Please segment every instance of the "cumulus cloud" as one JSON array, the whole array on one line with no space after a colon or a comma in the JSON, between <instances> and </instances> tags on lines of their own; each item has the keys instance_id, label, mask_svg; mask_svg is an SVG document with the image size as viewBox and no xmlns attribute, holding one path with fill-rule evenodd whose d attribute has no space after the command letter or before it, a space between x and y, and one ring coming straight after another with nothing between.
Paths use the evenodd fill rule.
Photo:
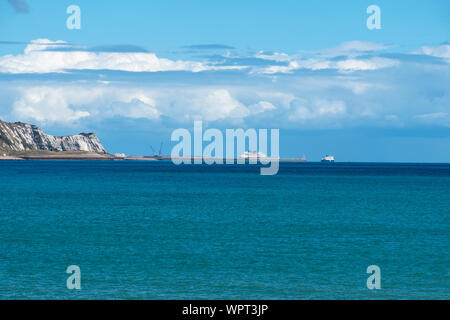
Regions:
<instances>
[{"instance_id":1,"label":"cumulus cloud","mask_svg":"<svg viewBox=\"0 0 450 320\"><path fill-rule=\"evenodd\" d=\"M183 90L176 90L169 88L160 89L146 88L128 88L105 85L91 87L87 85L57 86L35 86L16 89L19 93L19 97L13 102L13 115L20 120L31 120L45 123L54 122L73 122L83 118L90 117L103 119L116 116L133 119L139 119L158 120L162 115L176 122L189 122L196 119L208 121L227 120L240 120L250 115L249 109L241 102L232 96L227 89L209 88L187 88ZM270 109L266 103L261 103L263 107ZM264 108L258 111L265 112Z\"/></svg>"},{"instance_id":2,"label":"cumulus cloud","mask_svg":"<svg viewBox=\"0 0 450 320\"><path fill-rule=\"evenodd\" d=\"M20 86L14 84L1 86L0 93L3 96L12 91L11 119L44 123L74 123L88 119L95 121L107 121L111 118L143 119L155 122L167 121L184 125L190 125L194 119L233 125L271 126L281 128L312 129L333 128L364 125L391 126L420 124L429 125L449 126L448 106L450 95L444 81L437 79L435 83L428 83L438 95L432 96L425 87L421 86L419 91L411 78L419 76L412 73L393 72L376 79L368 79L345 74L338 76L280 76L277 82L273 83L267 78L262 82L237 86L235 80L228 84L208 84L211 78L205 77L206 82L185 86L175 86L169 81L155 85L151 83L103 81L82 81L63 83L48 81L46 85L24 84ZM7 111L3 108L2 115ZM397 73L401 76L395 79Z\"/></svg>"},{"instance_id":3,"label":"cumulus cloud","mask_svg":"<svg viewBox=\"0 0 450 320\"><path fill-rule=\"evenodd\" d=\"M8 103L7 110L4 103L0 110L2 116L7 115L8 119L46 123L77 123L91 121L107 121L112 118L137 119L152 121L152 125L158 123L177 123L190 124L196 119L223 124L235 124L267 127L290 128L316 129L358 126L449 126L450 91L448 86L450 65L446 63L427 64L431 58L412 62L398 57L394 59L372 55L347 56L330 59L320 55L305 57L276 52L260 52L250 58L263 60L263 64L252 64L248 69L243 58L233 67L246 68L240 72L197 73L193 75L198 70L229 70L218 64L162 59L149 52L95 52L77 50L67 42L38 39L28 45L23 54L0 57L0 72L16 73L0 75L0 94ZM343 47L354 51L381 50L382 46L364 46L354 43ZM164 74L138 74L137 71L173 71L177 69L190 72ZM421 49L431 54L445 56L445 51ZM85 73L69 73L70 69L81 70L85 69L98 71ZM109 70L136 71L118 74ZM38 74L49 72L59 73L51 76ZM19 73L36 73L23 76ZM428 75L424 80L424 69Z\"/></svg>"},{"instance_id":4,"label":"cumulus cloud","mask_svg":"<svg viewBox=\"0 0 450 320\"><path fill-rule=\"evenodd\" d=\"M30 119L42 122L71 122L76 121L82 118L90 116L89 112L72 108L70 104L80 98L61 88L39 87L33 87L23 91L22 96L13 103L13 112L16 117L20 119Z\"/></svg>"},{"instance_id":5,"label":"cumulus cloud","mask_svg":"<svg viewBox=\"0 0 450 320\"><path fill-rule=\"evenodd\" d=\"M0 72L16 74L25 73L60 73L69 70L116 70L132 72L151 72L174 71L186 71L197 72L211 70L226 70L243 68L238 66L220 66L210 65L200 62L179 60L175 61L163 58L158 58L154 53L140 52L96 52L69 50L56 51L55 48L60 48L69 46L65 41L53 41L46 39L38 39L33 41L24 49L24 54L16 55L7 55L0 57Z\"/></svg>"},{"instance_id":6,"label":"cumulus cloud","mask_svg":"<svg viewBox=\"0 0 450 320\"><path fill-rule=\"evenodd\" d=\"M352 42L346 43L333 50L334 54L348 54L347 58L337 60L327 58L333 54L320 55L310 58L303 58L298 55L291 56L285 53L261 51L252 58L262 61L274 62L272 64L260 66L251 66L248 59L237 59L238 63L222 64L220 62L173 60L158 57L155 53L147 52L141 48L135 48L128 46L99 47L88 50L79 46L75 46L61 40L55 41L44 39L37 39L31 41L26 47L23 54L13 55L5 55L0 57L0 73L20 74L27 73L63 73L72 70L114 70L132 72L149 72L182 71L196 72L230 70L249 70L251 74L287 74L303 69L315 71L329 69L345 72L376 70L396 66L399 62L389 58L375 57L358 57L357 55L369 51L380 50L386 46L379 44L360 42Z\"/></svg>"},{"instance_id":7,"label":"cumulus cloud","mask_svg":"<svg viewBox=\"0 0 450 320\"><path fill-rule=\"evenodd\" d=\"M157 109L155 100L150 96L151 92L147 93L138 88L130 88L110 87L104 83L95 86L83 85L53 85L24 87L16 89L19 93L19 98L14 101L13 106L13 112L14 116L21 120L32 120L45 123L56 122L64 123L73 122L88 117L98 117L105 118L118 116L128 118L136 119L140 118L152 120L158 119L161 113Z\"/></svg>"},{"instance_id":8,"label":"cumulus cloud","mask_svg":"<svg viewBox=\"0 0 450 320\"><path fill-rule=\"evenodd\" d=\"M155 101L153 99L143 96L138 96L131 99L131 101L114 101L111 105L109 109L107 108L105 112L105 116L112 116L110 117L119 116L134 119L142 119L155 120L159 118L161 113L157 109L155 105Z\"/></svg>"},{"instance_id":9,"label":"cumulus cloud","mask_svg":"<svg viewBox=\"0 0 450 320\"><path fill-rule=\"evenodd\" d=\"M248 109L240 102L231 96L231 94L226 89L218 89L220 90L215 90L206 94L196 98L192 101L191 106L194 112L194 117L202 118L207 121L212 121L230 118L240 119L246 117L249 113Z\"/></svg>"},{"instance_id":10,"label":"cumulus cloud","mask_svg":"<svg viewBox=\"0 0 450 320\"><path fill-rule=\"evenodd\" d=\"M253 114L259 114L268 111L276 110L277 109L271 102L265 101L259 101L258 103L252 104L248 107L252 115Z\"/></svg>"}]
</instances>

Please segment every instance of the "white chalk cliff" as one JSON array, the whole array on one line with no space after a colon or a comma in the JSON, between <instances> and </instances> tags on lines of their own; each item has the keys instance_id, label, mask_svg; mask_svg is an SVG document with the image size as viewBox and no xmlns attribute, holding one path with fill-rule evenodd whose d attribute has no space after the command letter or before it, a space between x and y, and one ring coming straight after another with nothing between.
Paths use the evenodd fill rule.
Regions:
<instances>
[{"instance_id":1,"label":"white chalk cliff","mask_svg":"<svg viewBox=\"0 0 450 320\"><path fill-rule=\"evenodd\" d=\"M95 134L93 133L82 133L70 136L54 136L46 134L39 128L37 126L19 122L13 123L8 123L0 120L0 151L7 152L16 151L22 151L43 150L60 152L63 151L82 151L102 153L106 153L106 151Z\"/></svg>"}]
</instances>

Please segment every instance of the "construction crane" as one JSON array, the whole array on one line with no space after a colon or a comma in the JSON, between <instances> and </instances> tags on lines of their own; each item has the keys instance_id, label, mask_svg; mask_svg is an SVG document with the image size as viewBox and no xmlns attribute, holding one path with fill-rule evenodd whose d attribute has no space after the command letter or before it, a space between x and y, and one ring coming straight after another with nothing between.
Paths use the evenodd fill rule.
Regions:
<instances>
[{"instance_id":1,"label":"construction crane","mask_svg":"<svg viewBox=\"0 0 450 320\"><path fill-rule=\"evenodd\" d=\"M153 156L156 157L156 152L153 147L154 146L150 146L153 152Z\"/></svg>"},{"instance_id":2,"label":"construction crane","mask_svg":"<svg viewBox=\"0 0 450 320\"><path fill-rule=\"evenodd\" d=\"M163 143L162 141L160 147L158 157L161 157L162 153Z\"/></svg>"},{"instance_id":3,"label":"construction crane","mask_svg":"<svg viewBox=\"0 0 450 320\"><path fill-rule=\"evenodd\" d=\"M157 159L162 159L162 154L163 142L161 142L159 152L157 153L155 149L154 150L153 146L150 146L153 152L153 157Z\"/></svg>"}]
</instances>

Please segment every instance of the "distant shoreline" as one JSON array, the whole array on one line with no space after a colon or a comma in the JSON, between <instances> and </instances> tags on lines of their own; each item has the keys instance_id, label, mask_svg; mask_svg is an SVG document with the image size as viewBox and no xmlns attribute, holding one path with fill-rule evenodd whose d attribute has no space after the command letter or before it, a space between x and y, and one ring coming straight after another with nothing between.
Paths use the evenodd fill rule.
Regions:
<instances>
[{"instance_id":1,"label":"distant shoreline","mask_svg":"<svg viewBox=\"0 0 450 320\"><path fill-rule=\"evenodd\" d=\"M92 160L115 161L125 161L129 160L142 161L151 161L172 160L172 156L146 156L134 155L122 157L117 157L113 155L90 152L76 152L72 151L54 152L39 152L33 151L31 152L26 152L4 156L0 156L0 160ZM277 161L280 162L307 162L307 160L302 158L281 158L279 159L265 158L266 161L271 162ZM192 161L200 159L204 161L210 160L213 161L218 159L210 158L195 157L178 157L173 159L182 160L190 160ZM243 159L235 158L226 158L221 160L225 163L228 161L236 162ZM246 162L249 162L249 159L245 159Z\"/></svg>"},{"instance_id":2,"label":"distant shoreline","mask_svg":"<svg viewBox=\"0 0 450 320\"><path fill-rule=\"evenodd\" d=\"M107 153L86 152L82 151L64 151L60 152L44 151L24 151L22 152L17 152L9 154L4 155L0 155L0 160L113 160L116 158L114 156Z\"/></svg>"},{"instance_id":3,"label":"distant shoreline","mask_svg":"<svg viewBox=\"0 0 450 320\"><path fill-rule=\"evenodd\" d=\"M18 161L37 160L50 160L83 161L87 160L104 161L170 161L173 159L169 156L144 156L134 155L123 157L116 157L110 154L104 154L92 152L65 151L63 152L47 152L42 153L33 151L34 152L29 153L6 155L7 156L0 155L0 161L9 161L14 160ZM345 163L383 163L390 164L388 163L399 164L403 163L406 164L450 164L447 162L386 162L350 161L338 161L334 163L344 164ZM289 163L321 163L320 159L316 161L311 161L300 158L288 158L272 159L268 158L267 161L271 162L275 161ZM189 160L193 161L201 157L193 157L187 158L179 157L175 159ZM223 159L223 163L230 161L236 163L239 159L233 158L235 159ZM203 161L208 160L217 160L215 159L203 159ZM246 159L246 163L248 163L249 159Z\"/></svg>"}]
</instances>

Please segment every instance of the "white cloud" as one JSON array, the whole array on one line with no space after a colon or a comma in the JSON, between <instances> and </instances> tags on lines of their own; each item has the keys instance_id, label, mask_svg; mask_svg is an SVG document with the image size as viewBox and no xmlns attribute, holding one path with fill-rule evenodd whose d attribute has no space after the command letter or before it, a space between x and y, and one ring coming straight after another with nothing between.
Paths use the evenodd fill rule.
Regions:
<instances>
[{"instance_id":1,"label":"white cloud","mask_svg":"<svg viewBox=\"0 0 450 320\"><path fill-rule=\"evenodd\" d=\"M372 58L360 59L347 59L338 61L326 60L321 60L316 58L290 61L287 66L278 66L280 65L266 67L256 70L257 73L269 74L284 73L288 74L300 69L319 70L333 69L342 72L364 71L375 70L392 67L399 65L398 61L392 59L376 57L370 57Z\"/></svg>"},{"instance_id":2,"label":"white cloud","mask_svg":"<svg viewBox=\"0 0 450 320\"><path fill-rule=\"evenodd\" d=\"M211 121L220 120L229 118L240 119L244 118L249 115L249 110L239 101L232 97L229 91L224 89L217 89L204 94L197 95L190 104L190 112L193 113L193 118L204 119L202 120Z\"/></svg>"},{"instance_id":3,"label":"white cloud","mask_svg":"<svg viewBox=\"0 0 450 320\"><path fill-rule=\"evenodd\" d=\"M179 122L201 119L206 121L227 120L240 120L250 115L249 109L242 103L231 95L228 90L215 88L186 88L182 90L167 88L136 88L101 85L91 88L87 85L63 86L42 86L18 88L19 96L13 103L13 115L20 120L32 120L45 123L50 122L60 122L64 123L73 122L86 117L92 117L105 118L118 116L126 118L157 120L163 115Z\"/></svg>"},{"instance_id":4,"label":"white cloud","mask_svg":"<svg viewBox=\"0 0 450 320\"><path fill-rule=\"evenodd\" d=\"M31 42L25 49L24 54L14 55L7 55L0 57L0 72L16 74L25 73L60 73L70 69L77 70L85 69L88 70L117 70L133 72L183 71L197 72L211 70L241 69L246 67L240 66L218 66L207 64L200 62L179 60L175 61L158 57L153 53L131 52L102 52L98 53L83 51L57 51L47 50L67 46L67 43L63 41L53 41L46 39L38 39Z\"/></svg>"},{"instance_id":5,"label":"white cloud","mask_svg":"<svg viewBox=\"0 0 450 320\"><path fill-rule=\"evenodd\" d=\"M24 54L28 54L34 51L42 51L56 49L70 48L74 48L74 46L65 41L62 40L52 41L48 39L37 39L35 40L31 40L24 50Z\"/></svg>"},{"instance_id":6,"label":"white cloud","mask_svg":"<svg viewBox=\"0 0 450 320\"><path fill-rule=\"evenodd\" d=\"M98 71L96 80L72 80L71 76L60 77L66 80L48 80L46 76L19 77L10 83L2 79L0 90L3 103L0 110L3 117L22 121L75 123L87 119L106 121L112 117L166 122L189 123L196 119L213 122L246 124L267 126L267 119L274 126L292 128L325 128L366 124L373 125L449 125L448 64L431 65L405 62L375 56L343 57L331 59L319 55L307 59L280 53L260 53L260 58L267 60L261 65L253 66L253 73L218 73L203 76L184 74L182 78L169 76L142 82L142 77L132 74L120 75L119 79L114 72ZM103 53L62 51L54 52L51 48L68 46L65 42L56 42L42 39L29 45L21 56L0 56L0 69L6 67L3 63L7 62L11 72L50 72L63 72L69 66L77 68L132 70L171 70L175 68L192 68L188 61L175 61L157 58L154 54L142 53ZM339 72L304 72L302 70L335 70ZM212 68L216 66L195 62L202 68ZM359 48L355 43L343 49ZM368 71L386 69L374 75ZM441 51L429 51L434 54L443 55ZM430 73L423 78L424 70Z\"/></svg>"},{"instance_id":7,"label":"white cloud","mask_svg":"<svg viewBox=\"0 0 450 320\"><path fill-rule=\"evenodd\" d=\"M414 52L414 53L428 55L436 57L450 59L450 45L446 44L447 45L435 46L422 46L419 51Z\"/></svg>"},{"instance_id":8,"label":"white cloud","mask_svg":"<svg viewBox=\"0 0 450 320\"><path fill-rule=\"evenodd\" d=\"M207 121L242 125L247 124L267 126L267 120L270 116L270 125L282 128L313 128L317 129L366 124L384 125L411 124L425 124L449 126L448 96L444 95L432 100L424 99L420 91L412 93L409 85L402 89L398 83L384 82L390 78L382 77L380 81L370 82L364 78L348 75L315 77L311 75L305 78L294 76L280 79L280 83L272 84L268 78L266 86L260 84L242 86L212 85L202 84L180 87L174 87L169 83L154 86L150 84L103 82L94 81L63 83L48 82L44 85L37 86L12 84L8 87L3 86L0 90L2 96L9 92L12 109L10 113L6 113L7 109L1 111L8 118L27 122L71 124L89 118L96 121L106 121L110 118L146 119L152 121L161 120L183 124L190 124L196 119Z\"/></svg>"},{"instance_id":9,"label":"white cloud","mask_svg":"<svg viewBox=\"0 0 450 320\"><path fill-rule=\"evenodd\" d=\"M265 101L260 101L259 103L253 104L248 107L252 115L253 114L258 114L263 113L267 111L275 110L276 108L271 102Z\"/></svg>"},{"instance_id":10,"label":"white cloud","mask_svg":"<svg viewBox=\"0 0 450 320\"><path fill-rule=\"evenodd\" d=\"M352 41L343 43L337 47L318 51L313 53L313 57L307 58L303 58L299 55L290 55L283 53L276 52L272 53L265 53L261 51L254 57L266 60L286 63L286 65L273 65L265 67L254 68L250 73L273 74L287 74L292 73L297 70L305 69L315 71L320 70L333 69L344 73L356 71L361 71L374 70L396 66L400 63L393 59L384 58L373 56L374 57L357 58L360 56L377 51L384 50L390 47L384 44L370 42L356 41ZM329 59L342 56L347 58L340 60Z\"/></svg>"},{"instance_id":11,"label":"white cloud","mask_svg":"<svg viewBox=\"0 0 450 320\"><path fill-rule=\"evenodd\" d=\"M295 70L299 69L300 65L296 61L292 61L286 66L282 66L278 65L270 66L260 69L255 69L254 73L275 74L278 73L291 73Z\"/></svg>"},{"instance_id":12,"label":"white cloud","mask_svg":"<svg viewBox=\"0 0 450 320\"><path fill-rule=\"evenodd\" d=\"M25 49L23 54L13 55L5 55L0 57L0 73L20 74L27 73L62 73L71 70L114 70L132 72L149 72L182 71L199 72L211 70L250 70L250 74L288 74L300 69L317 70L333 69L342 72L373 70L391 67L398 64L397 60L377 57L357 58L357 56L371 52L386 49L387 45L375 43L356 41L346 42L335 48L323 50L316 53L314 57L304 59L298 55L290 55L278 52L270 53L260 52L254 57L276 63L265 67L252 67L244 65L221 65L217 63L195 61L173 60L157 57L155 53L139 52L93 52L77 50L79 48L61 40L53 41L46 39L37 39L30 42ZM448 55L448 49L443 48L433 50L427 47L422 47L424 51L443 56ZM348 58L338 61L328 59L337 56L345 56ZM280 63L287 63L281 66Z\"/></svg>"},{"instance_id":13,"label":"white cloud","mask_svg":"<svg viewBox=\"0 0 450 320\"><path fill-rule=\"evenodd\" d=\"M13 103L13 114L20 119L32 119L41 122L72 122L91 115L89 112L84 110L75 110L70 105L70 101L65 91L60 88L40 87L36 87L25 90L20 98Z\"/></svg>"},{"instance_id":14,"label":"white cloud","mask_svg":"<svg viewBox=\"0 0 450 320\"><path fill-rule=\"evenodd\" d=\"M325 119L326 120L344 115L346 114L347 108L345 102L336 100L332 100L318 99L311 101L307 101L304 99L298 99L295 101L293 101L293 111L289 114L288 119L295 122L297 121Z\"/></svg>"},{"instance_id":15,"label":"white cloud","mask_svg":"<svg viewBox=\"0 0 450 320\"><path fill-rule=\"evenodd\" d=\"M105 113L106 115L115 116L121 116L126 118L139 119L139 118L144 119L154 120L160 118L160 113L157 109L155 105L156 104L154 100L144 96L145 97L134 97L131 101L127 102L117 101L112 103L110 110Z\"/></svg>"},{"instance_id":16,"label":"white cloud","mask_svg":"<svg viewBox=\"0 0 450 320\"><path fill-rule=\"evenodd\" d=\"M375 70L385 68L393 67L398 65L399 63L392 59L375 57L367 59L349 59L337 62L333 64L335 68L341 71L349 71L370 70Z\"/></svg>"},{"instance_id":17,"label":"white cloud","mask_svg":"<svg viewBox=\"0 0 450 320\"><path fill-rule=\"evenodd\" d=\"M279 62L283 62L292 60L292 57L285 53L280 53L276 52L272 53L266 53L263 51L259 51L259 53L254 56L257 58L267 60L275 61Z\"/></svg>"},{"instance_id":18,"label":"white cloud","mask_svg":"<svg viewBox=\"0 0 450 320\"><path fill-rule=\"evenodd\" d=\"M44 123L51 122L67 123L76 121L82 118L96 116L107 117L120 116L130 118L135 118L158 119L160 115L159 111L155 107L155 102L144 94L141 90L137 89L114 88L103 85L91 87L80 85L72 86L42 86L18 88L19 96L13 103L13 112L14 116L21 120L33 120Z\"/></svg>"},{"instance_id":19,"label":"white cloud","mask_svg":"<svg viewBox=\"0 0 450 320\"><path fill-rule=\"evenodd\" d=\"M321 50L314 53L314 57L310 58L303 58L298 55L290 55L283 53L265 53L261 50L255 57L262 59L279 62L286 62L288 65L276 65L255 69L252 73L274 74L279 73L291 73L297 70L302 69L317 70L334 69L343 72L374 70L391 67L398 65L398 61L392 59L376 57L362 58L356 58L359 56L389 48L391 47L385 44L359 41L350 41L343 43L337 47ZM343 56L347 58L338 61L330 59L339 56Z\"/></svg>"}]
</instances>

